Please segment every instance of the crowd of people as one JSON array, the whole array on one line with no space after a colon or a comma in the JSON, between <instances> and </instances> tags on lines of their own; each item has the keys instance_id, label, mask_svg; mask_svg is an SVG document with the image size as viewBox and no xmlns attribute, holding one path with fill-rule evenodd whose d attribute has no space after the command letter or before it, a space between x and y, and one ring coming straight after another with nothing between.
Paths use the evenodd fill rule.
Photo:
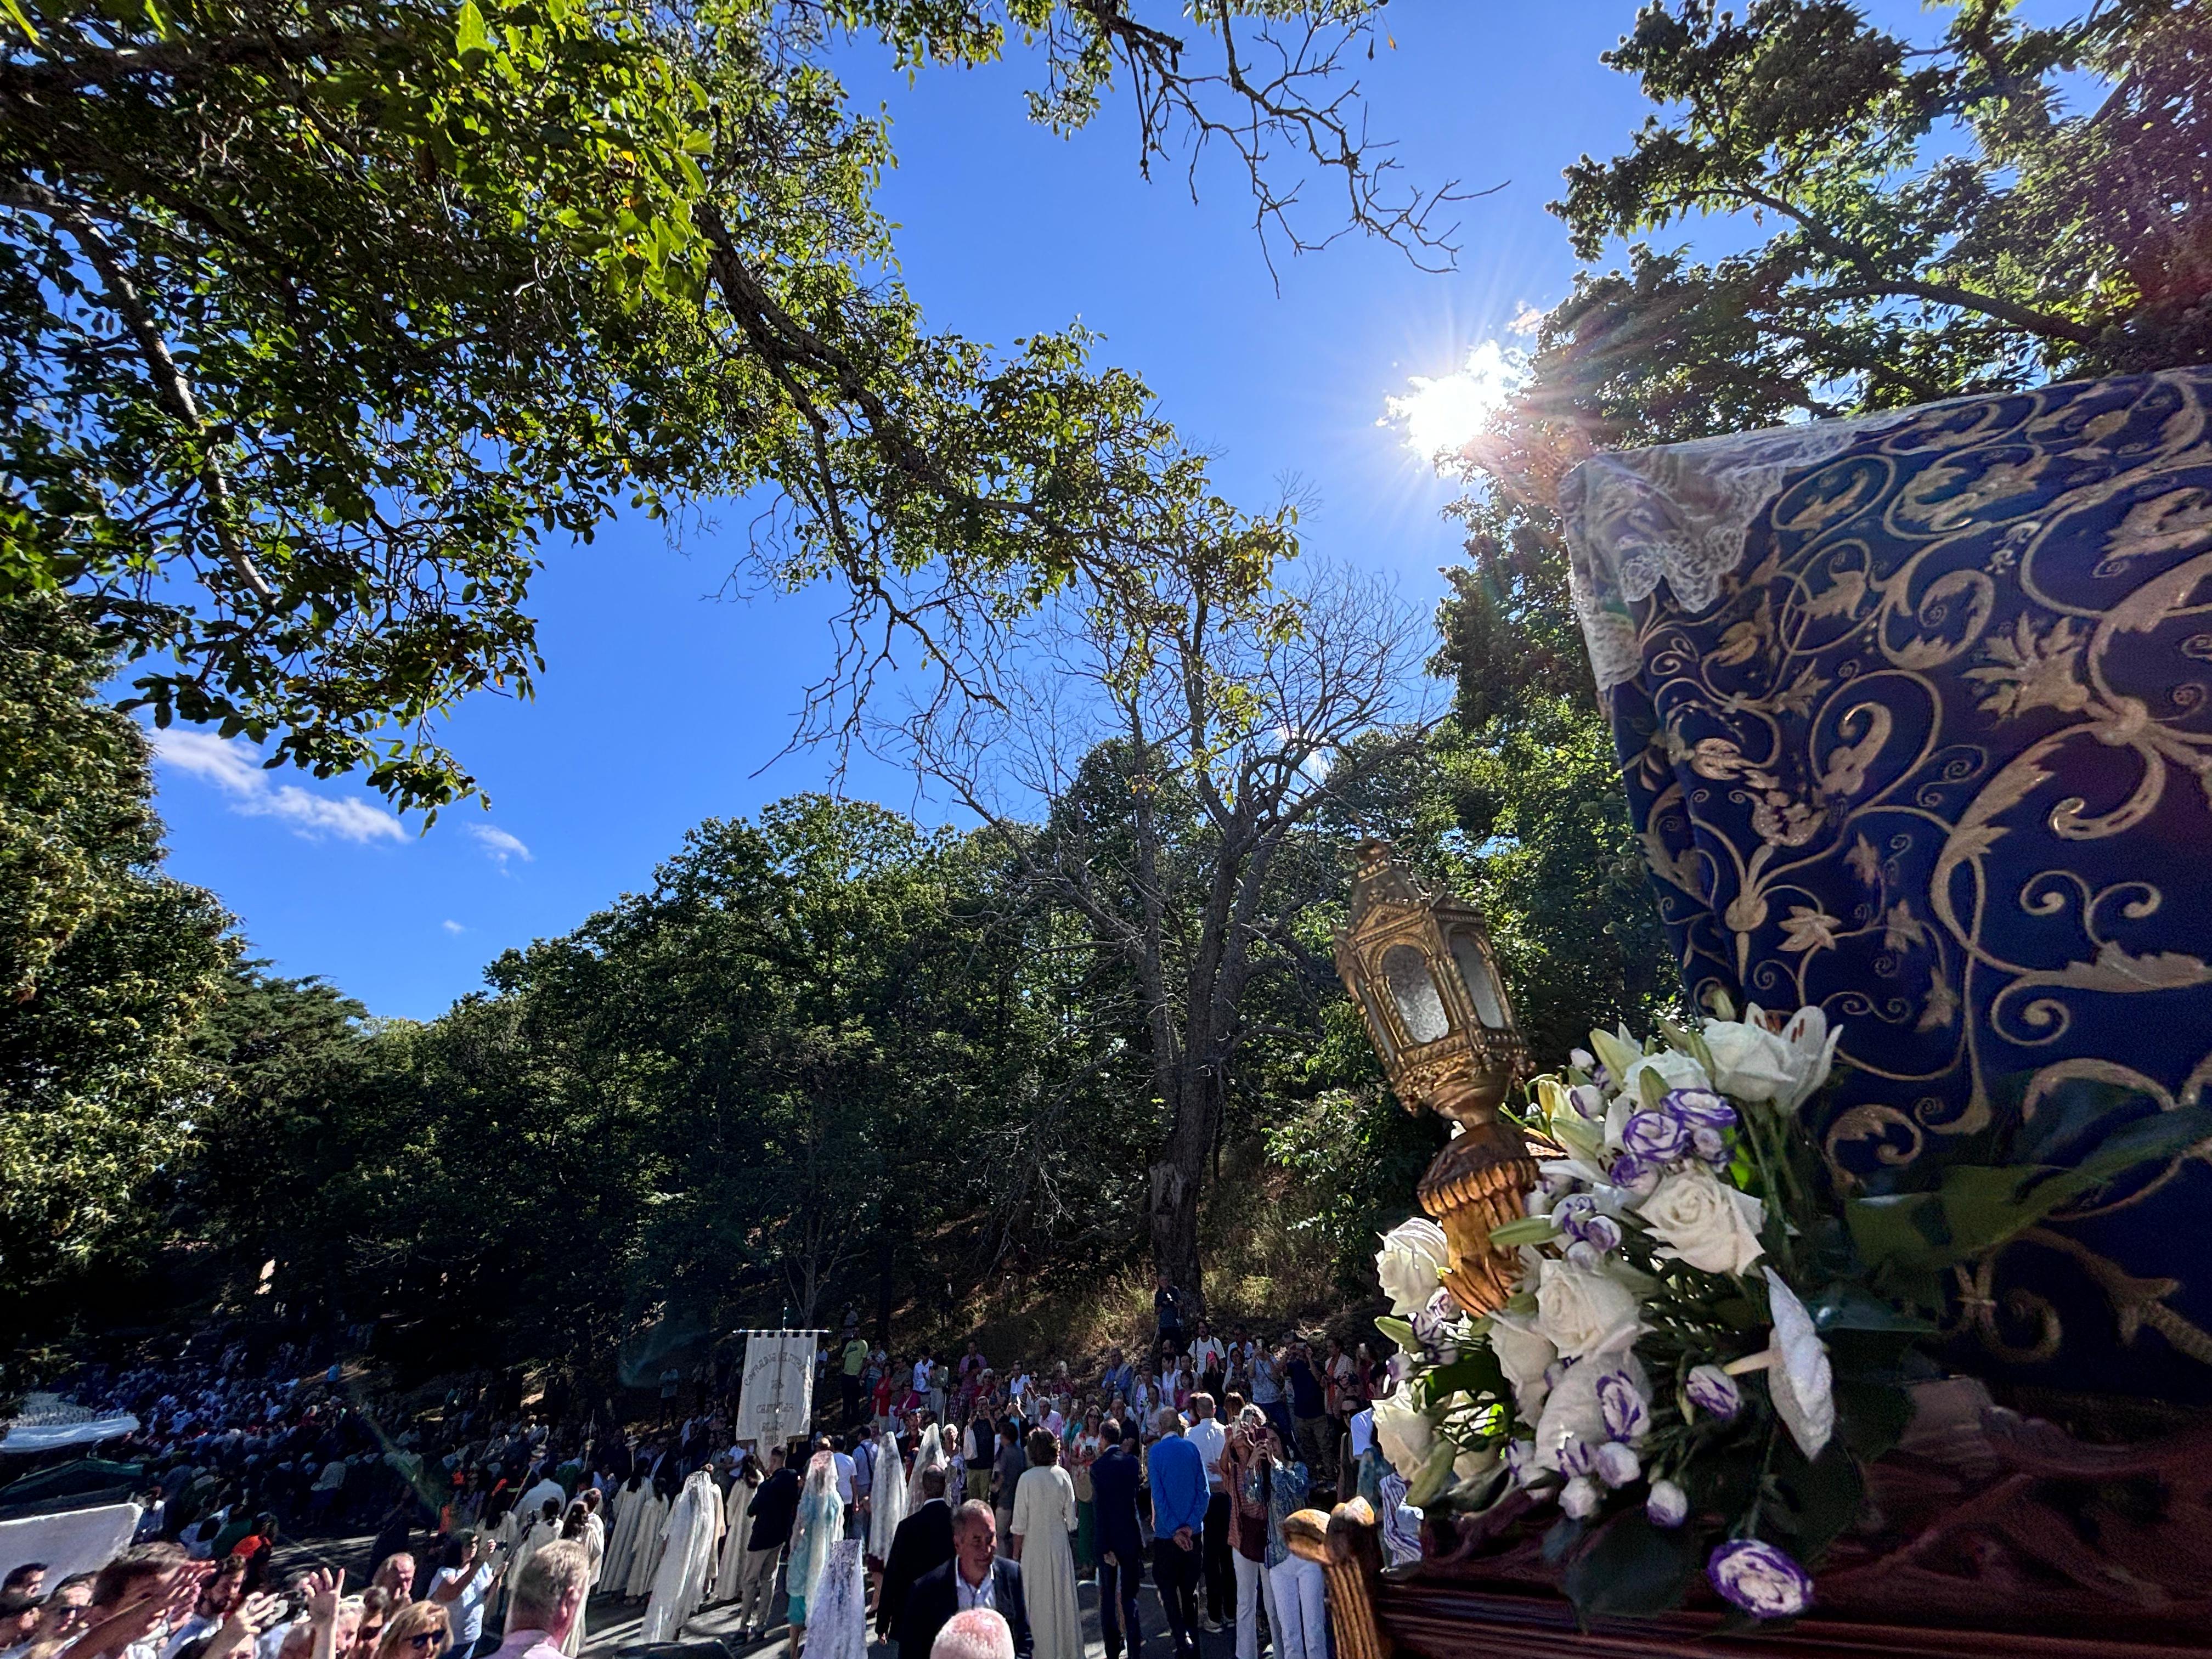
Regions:
<instances>
[{"instance_id":1,"label":"crowd of people","mask_svg":"<svg viewBox=\"0 0 2212 1659\"><path fill-rule=\"evenodd\" d=\"M1139 1354L994 1364L971 1340L959 1354L889 1353L849 1328L823 1343L817 1437L775 1446L734 1440L735 1401L700 1388L692 1412L665 1389L662 1419L643 1428L617 1426L611 1403L552 1419L494 1384L453 1389L439 1408L400 1413L350 1393L341 1366L287 1347L251 1362L242 1343L202 1360L86 1371L71 1391L83 1406L136 1414L142 1426L119 1450L146 1470L137 1539L100 1571L46 1586L37 1563L18 1564L0 1598L1 1659L489 1659L527 1634L571 1656L581 1648L590 1601L644 1601L635 1640L672 1640L703 1607L732 1603L741 1640L764 1638L778 1608L809 1659L861 1659L870 1632L922 1659L941 1641L1010 1644L1018 1659L1083 1659L1078 1585L1096 1580L1107 1659L1144 1659L1137 1596L1147 1576L1158 1592L1176 1659L1194 1659L1200 1633L1233 1628L1236 1659L1327 1659L1321 1570L1291 1550L1285 1526L1293 1512L1358 1490L1382 1513L1394 1549L1410 1547L1403 1486L1374 1448L1369 1403L1389 1377L1364 1346L1264 1340L1181 1319L1182 1296L1161 1281L1157 1340ZM275 1575L279 1539L375 1530L357 1592L323 1567ZM1006 1623L960 1619L982 1608Z\"/></svg>"}]
</instances>

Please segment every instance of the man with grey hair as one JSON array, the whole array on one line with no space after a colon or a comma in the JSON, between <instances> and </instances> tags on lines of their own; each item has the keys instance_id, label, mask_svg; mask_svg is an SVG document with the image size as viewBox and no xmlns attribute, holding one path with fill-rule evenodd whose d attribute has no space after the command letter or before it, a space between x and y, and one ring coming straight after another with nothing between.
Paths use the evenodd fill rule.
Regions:
<instances>
[{"instance_id":1,"label":"man with grey hair","mask_svg":"<svg viewBox=\"0 0 2212 1659\"><path fill-rule=\"evenodd\" d=\"M927 1659L1016 1659L1012 1627L1005 1616L992 1607L976 1607L958 1613L941 1628L932 1645Z\"/></svg>"},{"instance_id":2,"label":"man with grey hair","mask_svg":"<svg viewBox=\"0 0 2212 1659\"><path fill-rule=\"evenodd\" d=\"M583 1613L589 1575L589 1556L581 1541L563 1540L546 1544L533 1553L511 1581L507 1635L489 1659L562 1659L562 1643Z\"/></svg>"}]
</instances>

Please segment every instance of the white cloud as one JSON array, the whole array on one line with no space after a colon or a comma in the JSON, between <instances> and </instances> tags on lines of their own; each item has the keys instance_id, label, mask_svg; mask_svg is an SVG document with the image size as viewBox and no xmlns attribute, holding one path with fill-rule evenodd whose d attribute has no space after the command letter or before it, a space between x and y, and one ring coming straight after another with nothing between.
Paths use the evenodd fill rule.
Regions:
<instances>
[{"instance_id":1,"label":"white cloud","mask_svg":"<svg viewBox=\"0 0 2212 1659\"><path fill-rule=\"evenodd\" d=\"M445 919L440 926L449 934L458 936L467 931L463 925L451 919Z\"/></svg>"},{"instance_id":2,"label":"white cloud","mask_svg":"<svg viewBox=\"0 0 2212 1659\"><path fill-rule=\"evenodd\" d=\"M162 763L212 783L229 797L233 811L246 816L274 817L289 824L296 834L313 840L328 836L362 843L380 840L408 841L412 832L390 811L363 799L321 796L292 783L279 784L262 765L262 757L252 743L192 730L155 729L148 733Z\"/></svg>"},{"instance_id":3,"label":"white cloud","mask_svg":"<svg viewBox=\"0 0 2212 1659\"><path fill-rule=\"evenodd\" d=\"M507 869L510 858L518 858L526 863L532 861L533 855L525 843L513 834L491 824L477 823L466 826L466 832L483 847L488 855L502 872Z\"/></svg>"},{"instance_id":4,"label":"white cloud","mask_svg":"<svg viewBox=\"0 0 2212 1659\"><path fill-rule=\"evenodd\" d=\"M1524 305L1510 321L1508 326L1515 335L1533 337L1537 332L1546 314L1542 308L1534 305Z\"/></svg>"}]
</instances>

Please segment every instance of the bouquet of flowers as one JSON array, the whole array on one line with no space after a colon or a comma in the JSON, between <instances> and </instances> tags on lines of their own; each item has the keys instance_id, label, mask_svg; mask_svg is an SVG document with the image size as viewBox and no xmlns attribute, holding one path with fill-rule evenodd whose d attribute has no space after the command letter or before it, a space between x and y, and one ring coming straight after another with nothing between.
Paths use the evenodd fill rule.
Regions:
<instances>
[{"instance_id":1,"label":"bouquet of flowers","mask_svg":"<svg viewBox=\"0 0 2212 1659\"><path fill-rule=\"evenodd\" d=\"M1396 1389L1375 1406L1376 1438L1419 1506L1474 1510L1557 1505L1545 1548L1582 1616L1653 1613L1679 1604L1698 1577L1752 1620L1796 1615L1814 1599L1813 1566L1862 1509L1864 1464L1894 1445L1911 1417L1907 1383L1943 1371L1929 1346L1944 1309L1943 1273L2148 1159L2175 1156L2212 1131L2206 1108L2136 1116L2068 1166L2034 1161L1952 1165L1921 1190L1867 1191L1822 1166L1800 1113L1827 1079L1838 1034L1815 1007L1783 1020L1723 1006L1698 1029L1664 1021L1655 1042L1596 1030L1565 1073L1534 1080L1522 1118L1541 1173L1518 1218L1490 1235L1522 1264L1515 1295L1488 1317L1471 1318L1443 1286L1447 1241L1433 1222L1411 1219L1385 1237L1376 1270L1395 1311L1379 1326L1399 1346Z\"/></svg>"}]
</instances>

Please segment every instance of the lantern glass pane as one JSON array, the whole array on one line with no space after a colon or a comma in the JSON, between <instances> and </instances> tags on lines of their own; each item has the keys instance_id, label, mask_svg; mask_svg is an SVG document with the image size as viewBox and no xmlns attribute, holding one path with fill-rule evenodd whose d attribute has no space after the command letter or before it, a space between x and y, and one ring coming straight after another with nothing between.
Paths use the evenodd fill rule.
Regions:
<instances>
[{"instance_id":1,"label":"lantern glass pane","mask_svg":"<svg viewBox=\"0 0 2212 1659\"><path fill-rule=\"evenodd\" d=\"M1409 945L1393 945L1382 957L1384 978L1409 1041L1419 1046L1440 1040L1449 1033L1449 1023L1437 988L1422 952Z\"/></svg>"},{"instance_id":2,"label":"lantern glass pane","mask_svg":"<svg viewBox=\"0 0 2212 1659\"><path fill-rule=\"evenodd\" d=\"M1495 971L1480 945L1466 933L1455 933L1451 941L1452 951L1479 1018L1486 1029L1504 1030L1506 1022Z\"/></svg>"}]
</instances>

